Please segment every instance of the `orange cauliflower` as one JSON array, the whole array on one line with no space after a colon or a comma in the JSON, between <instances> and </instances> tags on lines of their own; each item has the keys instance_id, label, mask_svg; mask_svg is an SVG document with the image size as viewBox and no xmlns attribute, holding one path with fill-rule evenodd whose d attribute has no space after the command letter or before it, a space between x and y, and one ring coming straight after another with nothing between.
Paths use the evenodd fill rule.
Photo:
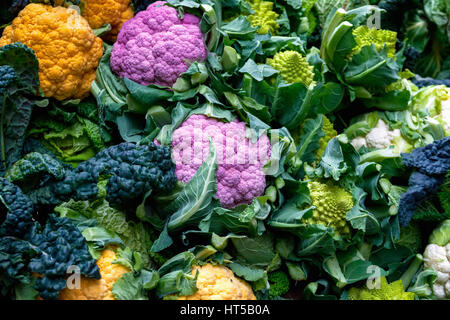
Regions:
<instances>
[{"instance_id":1,"label":"orange cauliflower","mask_svg":"<svg viewBox=\"0 0 450 320\"><path fill-rule=\"evenodd\" d=\"M80 289L72 289L66 288L61 291L59 295L59 300L116 300L112 292L113 286L116 281L122 277L125 273L129 273L130 269L120 264L112 264L112 261L117 259L116 254L113 248L108 248L103 251L101 256L97 262L101 275L101 279L98 280L90 278L82 277L80 283Z\"/></svg>"},{"instance_id":2,"label":"orange cauliflower","mask_svg":"<svg viewBox=\"0 0 450 320\"><path fill-rule=\"evenodd\" d=\"M53 97L59 100L63 100L71 98L78 99L84 98L89 94L91 85L96 76L96 69L103 54L103 43L101 39L95 36L87 21L74 9L33 3L26 6L13 21L11 25L5 28L3 35L0 39L0 47L12 43L21 42L34 50L39 62L39 78L42 91L46 97Z\"/></svg>"},{"instance_id":3,"label":"orange cauliflower","mask_svg":"<svg viewBox=\"0 0 450 320\"><path fill-rule=\"evenodd\" d=\"M84 6L83 15L89 23L89 24L93 29L97 29L108 23L110 24L112 29L105 37L105 39L116 41L115 40L123 24L123 23L134 17L134 12L130 5L130 0L83 0Z\"/></svg>"},{"instance_id":4,"label":"orange cauliflower","mask_svg":"<svg viewBox=\"0 0 450 320\"><path fill-rule=\"evenodd\" d=\"M224 266L208 264L201 266L193 266L192 271L195 275L198 269L199 273L196 284L198 290L192 295L179 297L178 300L257 300L253 293L252 289L248 283L236 277L230 269Z\"/></svg>"}]
</instances>

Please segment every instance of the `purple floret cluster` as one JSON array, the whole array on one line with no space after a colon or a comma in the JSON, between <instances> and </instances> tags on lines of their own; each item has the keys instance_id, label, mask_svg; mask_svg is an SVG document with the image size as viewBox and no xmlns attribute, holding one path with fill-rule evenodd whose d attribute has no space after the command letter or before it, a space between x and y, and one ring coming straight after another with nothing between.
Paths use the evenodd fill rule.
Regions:
<instances>
[{"instance_id":1,"label":"purple floret cluster","mask_svg":"<svg viewBox=\"0 0 450 320\"><path fill-rule=\"evenodd\" d=\"M122 78L128 78L142 85L156 84L157 85L172 86L181 73L185 72L193 61L204 61L207 56L207 50L204 44L203 35L199 26L200 19L192 14L184 14L184 18L180 20L176 9L165 5L166 1L157 1L152 4L144 11L139 12L135 17L125 22L121 29L112 51L110 62L113 72Z\"/></svg>"},{"instance_id":2,"label":"purple floret cluster","mask_svg":"<svg viewBox=\"0 0 450 320\"><path fill-rule=\"evenodd\" d=\"M266 183L265 175L262 169L271 156L271 147L269 139L264 133L253 143L246 135L247 129L244 123L237 120L233 122L224 122L202 115L192 115L178 128L173 133L172 138L173 158L176 164L175 172L179 181L186 183L191 180L194 175L209 154L209 142L211 137L216 149L218 167L217 174L217 197L224 208L231 208L241 204L250 204L254 198L263 194L265 189Z\"/></svg>"}]
</instances>

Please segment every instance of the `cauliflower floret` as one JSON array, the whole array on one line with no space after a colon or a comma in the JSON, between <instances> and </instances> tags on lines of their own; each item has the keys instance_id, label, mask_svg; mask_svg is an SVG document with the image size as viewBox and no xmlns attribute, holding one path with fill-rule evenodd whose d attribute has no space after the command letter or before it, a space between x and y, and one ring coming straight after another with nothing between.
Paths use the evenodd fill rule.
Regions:
<instances>
[{"instance_id":1,"label":"cauliflower floret","mask_svg":"<svg viewBox=\"0 0 450 320\"><path fill-rule=\"evenodd\" d=\"M130 0L83 0L82 2L84 5L83 15L89 23L89 24L93 29L97 29L108 23L110 24L112 29L105 37L109 40L115 40L124 22L130 19L134 16L133 10L130 6Z\"/></svg>"},{"instance_id":2,"label":"cauliflower floret","mask_svg":"<svg viewBox=\"0 0 450 320\"><path fill-rule=\"evenodd\" d=\"M401 136L401 133L399 129L390 130L389 126L383 121L384 120L379 119L377 125L373 128L370 131L365 137L357 137L352 139L351 143L353 147L358 150L363 146L371 148L382 149L386 148L392 145L395 138Z\"/></svg>"},{"instance_id":3,"label":"cauliflower floret","mask_svg":"<svg viewBox=\"0 0 450 320\"><path fill-rule=\"evenodd\" d=\"M177 10L165 5L166 1L157 1L152 4L144 11L139 12L136 16L123 24L113 48L110 61L112 70L119 76L128 78L143 85L153 84L171 86L175 83L179 75L187 70L192 61L202 61L206 59L207 53L199 25L200 19L192 14L185 14L183 19L179 19Z\"/></svg>"},{"instance_id":4,"label":"cauliflower floret","mask_svg":"<svg viewBox=\"0 0 450 320\"><path fill-rule=\"evenodd\" d=\"M176 167L175 172L179 181L186 183L191 180L196 172L209 155L209 137L213 140L217 153L218 170L216 174L217 180L217 196L223 207L231 208L243 203L250 204L254 198L263 194L265 187L265 175L261 169L269 159L271 152L270 143L267 135L261 135L257 142L252 142L246 136L246 128L245 123L237 121L227 123L201 115L192 115L178 128L172 134L172 152Z\"/></svg>"},{"instance_id":5,"label":"cauliflower floret","mask_svg":"<svg viewBox=\"0 0 450 320\"><path fill-rule=\"evenodd\" d=\"M103 43L101 39L95 36L86 19L80 16L76 10L59 6L55 7L43 4L31 3L25 7L13 21L11 25L5 28L0 41L0 47L11 43L20 42L34 50L39 62L39 77L41 89L46 97L53 97L59 100L84 98L89 94L91 85L96 76L96 69L103 54Z\"/></svg>"},{"instance_id":6,"label":"cauliflower floret","mask_svg":"<svg viewBox=\"0 0 450 320\"><path fill-rule=\"evenodd\" d=\"M364 146L368 147L367 146L367 143L365 138L363 137L356 137L351 141L351 145L357 150L358 150Z\"/></svg>"},{"instance_id":7,"label":"cauliflower floret","mask_svg":"<svg viewBox=\"0 0 450 320\"><path fill-rule=\"evenodd\" d=\"M178 300L256 300L250 285L244 281L236 277L230 269L224 266L218 266L210 264L206 264L202 266L193 266L192 269L194 275L198 269L199 274L197 280L196 285L198 289L193 295L179 297Z\"/></svg>"},{"instance_id":8,"label":"cauliflower floret","mask_svg":"<svg viewBox=\"0 0 450 320\"><path fill-rule=\"evenodd\" d=\"M433 291L435 296L440 299L450 299L450 242L445 246L441 246L434 244L429 244L426 248L424 254L424 268L432 268L436 272L437 276L436 282L433 285Z\"/></svg>"}]
</instances>

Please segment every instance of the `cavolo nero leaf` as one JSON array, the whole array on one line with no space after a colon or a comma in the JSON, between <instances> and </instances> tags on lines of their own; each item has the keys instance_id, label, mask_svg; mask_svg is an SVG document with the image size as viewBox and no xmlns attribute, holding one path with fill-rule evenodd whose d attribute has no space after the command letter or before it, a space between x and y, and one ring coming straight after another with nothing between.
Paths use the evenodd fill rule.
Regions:
<instances>
[{"instance_id":1,"label":"cavolo nero leaf","mask_svg":"<svg viewBox=\"0 0 450 320\"><path fill-rule=\"evenodd\" d=\"M32 108L34 104L34 99L29 97L36 95L39 89L38 66L38 61L33 51L25 45L21 43L16 43L3 46L0 49L0 66L1 70L0 91L0 172L5 170L22 156L24 142L27 130L31 117Z\"/></svg>"}]
</instances>

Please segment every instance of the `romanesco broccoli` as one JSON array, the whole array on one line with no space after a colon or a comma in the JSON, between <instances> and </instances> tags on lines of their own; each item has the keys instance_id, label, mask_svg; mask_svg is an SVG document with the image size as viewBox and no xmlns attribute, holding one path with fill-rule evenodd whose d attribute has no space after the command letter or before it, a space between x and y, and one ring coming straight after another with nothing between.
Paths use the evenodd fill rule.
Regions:
<instances>
[{"instance_id":1,"label":"romanesco broccoli","mask_svg":"<svg viewBox=\"0 0 450 320\"><path fill-rule=\"evenodd\" d=\"M316 151L316 155L317 159L320 159L324 153L326 148L329 141L336 136L337 136L337 132L334 128L333 125L328 118L324 115L322 117L323 119L322 130L325 135L326 136L321 137L319 141L320 148Z\"/></svg>"},{"instance_id":2,"label":"romanesco broccoli","mask_svg":"<svg viewBox=\"0 0 450 320\"><path fill-rule=\"evenodd\" d=\"M351 288L348 294L349 300L414 300L414 292L405 292L403 286L402 281L398 280L389 284L388 283L385 277L380 277L380 288L376 288L370 289L366 287L361 289L357 288Z\"/></svg>"},{"instance_id":3,"label":"romanesco broccoli","mask_svg":"<svg viewBox=\"0 0 450 320\"><path fill-rule=\"evenodd\" d=\"M395 47L397 34L393 31L387 30L382 30L375 28L370 28L367 26L360 26L353 29L352 33L357 44L353 49L350 55L350 57L360 52L362 47L366 46L375 45L377 51L381 51L386 44L387 50L387 56L391 58L395 57Z\"/></svg>"},{"instance_id":4,"label":"romanesco broccoli","mask_svg":"<svg viewBox=\"0 0 450 320\"><path fill-rule=\"evenodd\" d=\"M308 86L313 82L314 77L313 66L311 66L303 55L295 51L289 50L287 51L279 52L271 59L267 59L267 63L277 70L279 70L282 76L283 80L287 83L295 83L300 82Z\"/></svg>"},{"instance_id":5,"label":"romanesco broccoli","mask_svg":"<svg viewBox=\"0 0 450 320\"><path fill-rule=\"evenodd\" d=\"M320 224L327 226L333 227L337 234L344 234L349 233L350 229L346 221L346 213L351 210L354 204L354 201L351 193L344 189L333 184L329 180L327 183L323 183L316 181L308 182L312 203L315 207L312 217L306 220L307 223Z\"/></svg>"},{"instance_id":6,"label":"romanesco broccoli","mask_svg":"<svg viewBox=\"0 0 450 320\"><path fill-rule=\"evenodd\" d=\"M259 34L266 34L269 32L273 35L278 33L279 26L277 22L278 15L273 9L274 3L270 1L254 0L250 2L251 4L251 9L255 11L255 12L247 17L253 27L260 27L257 32Z\"/></svg>"}]
</instances>

